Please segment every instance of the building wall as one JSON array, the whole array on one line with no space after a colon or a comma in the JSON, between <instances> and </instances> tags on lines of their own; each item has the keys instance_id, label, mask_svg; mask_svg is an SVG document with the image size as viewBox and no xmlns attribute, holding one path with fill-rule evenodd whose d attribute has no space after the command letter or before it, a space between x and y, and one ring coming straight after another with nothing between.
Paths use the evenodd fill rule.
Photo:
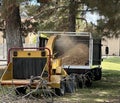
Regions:
<instances>
[{"instance_id":1,"label":"building wall","mask_svg":"<svg viewBox=\"0 0 120 103\"><path fill-rule=\"evenodd\" d=\"M2 31L1 33L0 31L0 44L3 44L3 36L2 38L3 34Z\"/></svg>"},{"instance_id":2,"label":"building wall","mask_svg":"<svg viewBox=\"0 0 120 103\"><path fill-rule=\"evenodd\" d=\"M120 37L118 38L112 38L110 39L106 38L106 39L102 41L103 46L102 47L102 55L105 55L105 47L108 46L109 48L109 54L107 55L113 56L111 55L120 56Z\"/></svg>"}]
</instances>

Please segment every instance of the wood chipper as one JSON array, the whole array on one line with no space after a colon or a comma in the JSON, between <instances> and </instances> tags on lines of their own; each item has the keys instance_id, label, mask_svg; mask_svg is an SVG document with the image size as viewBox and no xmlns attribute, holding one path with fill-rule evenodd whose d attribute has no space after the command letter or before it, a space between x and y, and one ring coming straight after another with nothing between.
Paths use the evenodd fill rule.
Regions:
<instances>
[{"instance_id":1,"label":"wood chipper","mask_svg":"<svg viewBox=\"0 0 120 103\"><path fill-rule=\"evenodd\" d=\"M47 81L47 85L51 87L49 88L54 88L56 92L59 95L64 94L64 91L62 91L62 87L64 87L64 85L62 82L62 81L67 75L66 71L65 70L61 68L61 60L59 59L54 59L53 61L52 54L53 43L56 37L57 36L52 36L48 41L46 45L46 47L31 48L12 48L9 50L8 57L8 65L6 69L1 78L1 80L0 82L2 86L8 85L12 85L17 86L17 92L24 94L25 94L26 90L24 86L31 85L32 88L35 88L37 84L37 82L30 83L32 78L36 77L38 78L40 77ZM42 40L44 40L43 38ZM43 45L42 43L41 45Z\"/></svg>"},{"instance_id":2,"label":"wood chipper","mask_svg":"<svg viewBox=\"0 0 120 103\"><path fill-rule=\"evenodd\" d=\"M40 79L38 78L40 77L47 81L47 86L54 90L57 95L64 95L66 91L70 93L74 92L77 87L81 87L86 86L88 87L91 86L91 81L94 80L100 80L101 78L101 66L100 68L101 60L101 40L95 40L93 39L91 34L89 33L84 32L80 33L72 32L47 32L41 31L40 34L50 34L49 38L45 38L38 35L37 42L37 47L35 48L12 48L9 50L8 57L8 65L5 71L2 76L1 81L1 85L13 85L18 86L17 91L20 93L25 94L26 89L22 86L30 85L31 88L34 88L40 83L36 81ZM34 80L35 77L35 82Z\"/></svg>"}]
</instances>

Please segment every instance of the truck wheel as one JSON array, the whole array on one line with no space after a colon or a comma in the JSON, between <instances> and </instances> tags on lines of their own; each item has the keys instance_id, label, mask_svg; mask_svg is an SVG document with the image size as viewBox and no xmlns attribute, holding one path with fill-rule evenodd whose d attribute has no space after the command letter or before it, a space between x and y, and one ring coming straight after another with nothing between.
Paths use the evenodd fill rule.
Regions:
<instances>
[{"instance_id":1,"label":"truck wheel","mask_svg":"<svg viewBox=\"0 0 120 103\"><path fill-rule=\"evenodd\" d=\"M91 87L92 85L92 81L89 76L86 77L85 86L87 87Z\"/></svg>"},{"instance_id":2,"label":"truck wheel","mask_svg":"<svg viewBox=\"0 0 120 103\"><path fill-rule=\"evenodd\" d=\"M60 88L55 88L55 91L56 95L60 96L64 96L65 94L65 82L63 80L60 84Z\"/></svg>"},{"instance_id":3,"label":"truck wheel","mask_svg":"<svg viewBox=\"0 0 120 103\"><path fill-rule=\"evenodd\" d=\"M78 82L78 86L79 88L83 88L83 79L82 74L81 74L77 76Z\"/></svg>"},{"instance_id":4,"label":"truck wheel","mask_svg":"<svg viewBox=\"0 0 120 103\"><path fill-rule=\"evenodd\" d=\"M94 79L95 81L100 80L101 80L102 75L102 71L101 68L95 68L93 69Z\"/></svg>"}]
</instances>

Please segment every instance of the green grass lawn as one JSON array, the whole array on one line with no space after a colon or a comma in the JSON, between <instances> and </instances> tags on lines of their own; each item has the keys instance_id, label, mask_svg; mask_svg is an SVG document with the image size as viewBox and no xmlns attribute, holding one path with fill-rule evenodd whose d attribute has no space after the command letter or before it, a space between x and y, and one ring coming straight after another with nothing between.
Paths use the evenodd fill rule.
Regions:
<instances>
[{"instance_id":1,"label":"green grass lawn","mask_svg":"<svg viewBox=\"0 0 120 103\"><path fill-rule=\"evenodd\" d=\"M120 57L111 57L109 58L104 59L102 63L102 66L103 70L102 68L103 73L102 80L93 82L93 84L91 88L87 88L79 89L76 91L78 92L70 95L70 94L67 95L63 98L60 99L63 101L69 101L66 103L120 103ZM61 103L65 103L67 102L63 102Z\"/></svg>"},{"instance_id":2,"label":"green grass lawn","mask_svg":"<svg viewBox=\"0 0 120 103\"><path fill-rule=\"evenodd\" d=\"M105 58L102 63L103 70L113 70L120 71L120 57L107 57L109 58Z\"/></svg>"}]
</instances>

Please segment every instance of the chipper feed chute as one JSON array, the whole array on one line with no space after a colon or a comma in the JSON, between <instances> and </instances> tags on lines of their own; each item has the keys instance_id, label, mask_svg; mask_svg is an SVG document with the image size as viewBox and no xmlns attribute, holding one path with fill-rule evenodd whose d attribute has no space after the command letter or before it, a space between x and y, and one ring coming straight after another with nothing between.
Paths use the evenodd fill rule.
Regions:
<instances>
[{"instance_id":1,"label":"chipper feed chute","mask_svg":"<svg viewBox=\"0 0 120 103\"><path fill-rule=\"evenodd\" d=\"M11 48L9 51L8 66L2 76L1 81L1 85L25 85L29 84L30 81L29 81L32 76L34 77L35 76L42 76L45 71L47 70L47 73L50 74L49 71L50 73L50 50L47 48ZM50 77L49 76L51 75L47 75L49 80Z\"/></svg>"}]
</instances>

